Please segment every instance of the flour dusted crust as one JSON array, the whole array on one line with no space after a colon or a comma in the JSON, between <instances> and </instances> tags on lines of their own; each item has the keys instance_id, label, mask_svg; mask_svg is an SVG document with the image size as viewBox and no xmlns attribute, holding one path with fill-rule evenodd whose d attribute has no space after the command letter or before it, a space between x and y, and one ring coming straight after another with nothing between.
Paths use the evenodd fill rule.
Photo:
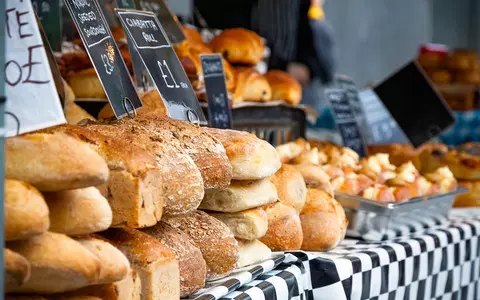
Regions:
<instances>
[{"instance_id":1,"label":"flour dusted crust","mask_svg":"<svg viewBox=\"0 0 480 300\"><path fill-rule=\"evenodd\" d=\"M264 48L264 44L260 36L255 33L255 32L241 28L235 28L231 29L227 29L223 31L211 40L210 45L214 53L221 53L225 59L234 64L241 64L254 66L258 64L263 57Z\"/></svg>"},{"instance_id":2,"label":"flour dusted crust","mask_svg":"<svg viewBox=\"0 0 480 300\"><path fill-rule=\"evenodd\" d=\"M294 208L283 204L280 201L275 203L264 206L264 210L266 211L268 218L268 232L261 238L259 240L266 245L273 251L299 250L302 244L303 238L303 234L299 215Z\"/></svg>"},{"instance_id":3,"label":"flour dusted crust","mask_svg":"<svg viewBox=\"0 0 480 300\"><path fill-rule=\"evenodd\" d=\"M205 131L220 141L223 145L233 170L233 175L232 179L241 180L255 180L264 178L273 175L281 166L280 158L276 150L269 143L258 138L254 135L246 132L231 130L223 130L211 128L204 128Z\"/></svg>"}]
</instances>

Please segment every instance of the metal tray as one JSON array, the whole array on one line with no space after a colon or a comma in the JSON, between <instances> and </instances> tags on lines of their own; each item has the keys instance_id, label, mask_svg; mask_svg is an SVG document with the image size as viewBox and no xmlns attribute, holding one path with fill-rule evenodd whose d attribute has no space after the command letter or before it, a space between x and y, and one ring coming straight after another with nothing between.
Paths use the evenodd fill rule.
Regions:
<instances>
[{"instance_id":1,"label":"metal tray","mask_svg":"<svg viewBox=\"0 0 480 300\"><path fill-rule=\"evenodd\" d=\"M392 239L424 231L431 228L441 226L448 223L448 214L452 206L456 195L466 192L466 188L460 188L449 193L436 195L427 197L420 197L397 203L389 203L372 200L357 196L340 193L335 193L335 198L340 202L344 209L349 223L346 233L348 237L360 238L371 241L379 241Z\"/></svg>"}]
</instances>

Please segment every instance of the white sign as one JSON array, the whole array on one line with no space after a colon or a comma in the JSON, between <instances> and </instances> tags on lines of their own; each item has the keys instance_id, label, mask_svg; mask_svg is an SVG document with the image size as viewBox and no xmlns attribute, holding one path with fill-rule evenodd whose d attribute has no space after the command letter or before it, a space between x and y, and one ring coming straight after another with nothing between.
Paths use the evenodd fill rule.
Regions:
<instances>
[{"instance_id":1,"label":"white sign","mask_svg":"<svg viewBox=\"0 0 480 300\"><path fill-rule=\"evenodd\" d=\"M7 100L5 117L7 136L13 136L19 133L24 133L64 123L66 122L50 68L33 9L30 1L20 0L6 0L5 31L4 35L6 48L5 74L5 83Z\"/></svg>"}]
</instances>

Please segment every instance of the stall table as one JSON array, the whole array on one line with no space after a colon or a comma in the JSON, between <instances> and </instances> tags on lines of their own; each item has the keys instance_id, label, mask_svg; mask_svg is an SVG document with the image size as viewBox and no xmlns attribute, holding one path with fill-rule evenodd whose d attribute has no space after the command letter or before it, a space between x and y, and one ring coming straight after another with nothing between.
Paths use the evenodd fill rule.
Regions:
<instances>
[{"instance_id":1,"label":"stall table","mask_svg":"<svg viewBox=\"0 0 480 300\"><path fill-rule=\"evenodd\" d=\"M288 252L260 265L235 274L230 278L202 291L196 299L206 300L223 299L248 300L325 299L337 300L348 299L354 300L363 299L391 300L396 299L475 300L480 298L480 209L454 209L451 213L448 225L406 237L384 242L371 242L351 239L347 239L338 247L328 252L306 252L300 251Z\"/></svg>"}]
</instances>

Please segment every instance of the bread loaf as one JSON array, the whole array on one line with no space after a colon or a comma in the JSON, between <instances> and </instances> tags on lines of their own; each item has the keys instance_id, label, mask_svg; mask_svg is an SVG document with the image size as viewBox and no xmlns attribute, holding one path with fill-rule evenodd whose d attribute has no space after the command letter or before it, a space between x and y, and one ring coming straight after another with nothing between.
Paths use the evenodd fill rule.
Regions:
<instances>
[{"instance_id":1,"label":"bread loaf","mask_svg":"<svg viewBox=\"0 0 480 300\"><path fill-rule=\"evenodd\" d=\"M5 292L9 292L21 286L29 279L30 275L30 264L25 257L8 249L4 249L4 282Z\"/></svg>"},{"instance_id":2,"label":"bread loaf","mask_svg":"<svg viewBox=\"0 0 480 300\"><path fill-rule=\"evenodd\" d=\"M275 149L269 143L258 138L255 135L245 132L230 130L223 130L211 128L204 128L205 131L219 140L225 148L229 160L232 166L233 171L233 175L232 179L241 180L255 180L264 178L273 175L281 166L280 158Z\"/></svg>"},{"instance_id":3,"label":"bread loaf","mask_svg":"<svg viewBox=\"0 0 480 300\"><path fill-rule=\"evenodd\" d=\"M279 199L274 184L267 179L262 180L254 181L233 181L229 187L222 189L213 189L205 191L205 196L200 206L201 209L224 212L237 212L275 202Z\"/></svg>"},{"instance_id":4,"label":"bread loaf","mask_svg":"<svg viewBox=\"0 0 480 300\"><path fill-rule=\"evenodd\" d=\"M7 247L25 257L31 265L31 274L30 279L21 286L11 290L11 292L32 293L42 293L46 294L63 292L73 290L96 283L100 274L100 262L98 258L76 241L62 234L47 232L25 240L7 243Z\"/></svg>"},{"instance_id":5,"label":"bread loaf","mask_svg":"<svg viewBox=\"0 0 480 300\"><path fill-rule=\"evenodd\" d=\"M308 189L306 205L301 213L300 218L302 223L303 237L302 250L319 251L323 251L331 249L337 246L344 238L348 222L346 218L345 213L341 205L328 193L319 189Z\"/></svg>"},{"instance_id":6,"label":"bread loaf","mask_svg":"<svg viewBox=\"0 0 480 300\"><path fill-rule=\"evenodd\" d=\"M105 183L108 178L108 167L104 160L84 143L69 136L61 133L49 134L36 133L7 139L5 146L6 151L5 170L5 174L7 178L22 180L31 184L41 191L55 191L80 188L99 185Z\"/></svg>"},{"instance_id":7,"label":"bread loaf","mask_svg":"<svg viewBox=\"0 0 480 300\"><path fill-rule=\"evenodd\" d=\"M125 122L115 122L115 124L85 124L84 126L89 130L112 137L119 137L126 142L137 145L155 157L159 170L162 174L157 180L161 181L163 189L164 215L178 215L190 212L197 208L204 194L204 189L201 174L190 157L185 152L182 148L177 145L169 143L169 139L156 136L142 126L137 124L132 124Z\"/></svg>"},{"instance_id":8,"label":"bread loaf","mask_svg":"<svg viewBox=\"0 0 480 300\"><path fill-rule=\"evenodd\" d=\"M82 236L75 240L91 252L98 258L101 264L101 270L99 278L96 284L102 284L111 283L123 280L128 274L130 270L130 266L129 262L123 253L111 244L103 239L96 238L93 234L92 236Z\"/></svg>"},{"instance_id":9,"label":"bread loaf","mask_svg":"<svg viewBox=\"0 0 480 300\"><path fill-rule=\"evenodd\" d=\"M269 179L275 186L278 194L278 198L283 204L291 206L299 213L301 212L305 203L307 190L304 178L303 178L301 173L293 166L284 164L276 173L269 178Z\"/></svg>"},{"instance_id":10,"label":"bread loaf","mask_svg":"<svg viewBox=\"0 0 480 300\"><path fill-rule=\"evenodd\" d=\"M96 120L91 115L78 105L74 103L70 103L65 105L65 116L69 124L77 124L83 120L87 119L88 120Z\"/></svg>"},{"instance_id":11,"label":"bread loaf","mask_svg":"<svg viewBox=\"0 0 480 300\"><path fill-rule=\"evenodd\" d=\"M27 238L44 232L48 230L50 224L49 219L49 213L47 205L41 193L37 191L34 187L24 182L11 179L5 179L5 196L4 200L5 222L5 240L9 241Z\"/></svg>"},{"instance_id":12,"label":"bread loaf","mask_svg":"<svg viewBox=\"0 0 480 300\"><path fill-rule=\"evenodd\" d=\"M141 99L142 105L143 103L142 109L138 110L137 114L151 113L156 114L163 116L167 115L166 107L157 89L153 89L143 94L139 95ZM98 115L98 119L101 120L105 119L116 118L112 108L110 104L108 103L101 109Z\"/></svg>"},{"instance_id":13,"label":"bread loaf","mask_svg":"<svg viewBox=\"0 0 480 300\"><path fill-rule=\"evenodd\" d=\"M136 145L126 142L114 137L108 137L99 133L78 126L64 125L47 129L53 132L65 132L84 141L107 161L110 172L108 182L98 187L103 196L107 198L113 213L112 225L117 226L124 224L135 228L155 225L162 215L164 201L163 186L161 179L162 172L156 162L155 157Z\"/></svg>"},{"instance_id":14,"label":"bread loaf","mask_svg":"<svg viewBox=\"0 0 480 300\"><path fill-rule=\"evenodd\" d=\"M271 250L264 244L258 240L246 241L237 239L239 246L240 251L239 252L239 259L237 263L237 268L240 268L264 261L271 257Z\"/></svg>"},{"instance_id":15,"label":"bread loaf","mask_svg":"<svg viewBox=\"0 0 480 300\"><path fill-rule=\"evenodd\" d=\"M259 240L262 242L274 251L299 250L302 244L303 238L302 229L299 216L293 207L285 205L280 202L271 204L264 207L268 217L268 232Z\"/></svg>"},{"instance_id":16,"label":"bread loaf","mask_svg":"<svg viewBox=\"0 0 480 300\"><path fill-rule=\"evenodd\" d=\"M110 227L112 220L112 212L107 200L101 195L97 188L93 187L62 191L58 192L48 192L44 193L45 198L50 212L50 231L54 232L63 233L69 235L79 235L92 233L105 230Z\"/></svg>"},{"instance_id":17,"label":"bread loaf","mask_svg":"<svg viewBox=\"0 0 480 300\"><path fill-rule=\"evenodd\" d=\"M205 286L206 274L206 263L199 248L195 244L188 235L178 229L171 226L164 222L161 221L153 227L142 229L142 231L150 235L164 243L168 248L175 252L179 264L180 276L180 293L181 297L187 297Z\"/></svg>"},{"instance_id":18,"label":"bread loaf","mask_svg":"<svg viewBox=\"0 0 480 300\"><path fill-rule=\"evenodd\" d=\"M227 225L230 229L236 238L247 240L253 240L258 239L265 235L267 231L268 227L268 220L267 215L261 207L251 209L234 213L219 213L209 212L210 215L218 219Z\"/></svg>"},{"instance_id":19,"label":"bread loaf","mask_svg":"<svg viewBox=\"0 0 480 300\"><path fill-rule=\"evenodd\" d=\"M143 232L125 227L126 228L112 228L101 233L102 236L110 241L126 255L135 271L139 274L141 283L141 298L151 300L176 299L180 299L180 290L179 269L178 262L175 258L175 253L166 247L162 242Z\"/></svg>"},{"instance_id":20,"label":"bread loaf","mask_svg":"<svg viewBox=\"0 0 480 300\"><path fill-rule=\"evenodd\" d=\"M207 265L207 279L215 279L223 277L229 274L234 269L238 259L238 244L228 227L220 221L201 211L196 212L183 216L166 219L166 222L173 227L181 230L189 236L201 251Z\"/></svg>"}]
</instances>

